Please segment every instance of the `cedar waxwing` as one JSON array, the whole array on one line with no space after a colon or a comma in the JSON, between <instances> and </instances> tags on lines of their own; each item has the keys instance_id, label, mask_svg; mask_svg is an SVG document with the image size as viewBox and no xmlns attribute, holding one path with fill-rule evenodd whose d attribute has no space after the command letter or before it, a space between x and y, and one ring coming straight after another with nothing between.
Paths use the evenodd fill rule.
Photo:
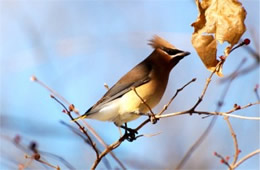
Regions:
<instances>
[{"instance_id":1,"label":"cedar waxwing","mask_svg":"<svg viewBox=\"0 0 260 170\"><path fill-rule=\"evenodd\" d=\"M182 59L191 53L185 52L175 48L175 47L165 40L158 36L154 36L154 38L148 43L155 49L147 58L137 65L120 79L117 83L108 90L105 94L97 103L87 110L85 114L75 119L76 120L86 118L92 119L96 119L102 121L110 121L114 122L117 126L121 126L123 124L136 119L141 115L145 114L150 111L147 106L141 101L140 97L152 108L158 104L162 97L165 91L171 69ZM135 88L136 92L132 89ZM139 98L137 94L140 96Z\"/></svg>"}]
</instances>

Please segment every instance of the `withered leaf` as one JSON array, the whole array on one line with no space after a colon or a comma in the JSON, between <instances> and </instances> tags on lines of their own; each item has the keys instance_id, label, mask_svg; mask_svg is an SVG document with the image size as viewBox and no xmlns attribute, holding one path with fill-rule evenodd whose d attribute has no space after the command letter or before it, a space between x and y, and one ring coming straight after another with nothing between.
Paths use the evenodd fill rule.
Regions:
<instances>
[{"instance_id":1,"label":"withered leaf","mask_svg":"<svg viewBox=\"0 0 260 170\"><path fill-rule=\"evenodd\" d=\"M201 0L203 1L195 0L199 11L199 15L196 21L192 25L194 28L194 32L192 35L192 43L197 52L204 64L210 71L214 71L216 66L219 61L216 59L217 51L217 45L218 41L221 45L225 41L231 44L225 48L225 56L228 56L230 51L235 44L237 44L241 36L242 36L246 29L244 22L246 16L246 12L241 3L236 0ZM216 71L217 75L222 76L222 68Z\"/></svg>"}]
</instances>

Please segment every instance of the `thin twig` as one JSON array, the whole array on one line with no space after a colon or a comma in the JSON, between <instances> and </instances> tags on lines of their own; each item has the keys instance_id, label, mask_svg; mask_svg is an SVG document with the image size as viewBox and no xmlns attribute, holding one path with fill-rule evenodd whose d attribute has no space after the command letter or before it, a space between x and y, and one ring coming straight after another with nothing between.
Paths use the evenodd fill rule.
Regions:
<instances>
[{"instance_id":1,"label":"thin twig","mask_svg":"<svg viewBox=\"0 0 260 170\"><path fill-rule=\"evenodd\" d=\"M84 142L85 142L90 145L91 145L89 141L84 135L80 130L79 132L79 129L71 125L66 123L67 122L61 121L60 122L61 124L67 127L74 133L84 140Z\"/></svg>"},{"instance_id":2,"label":"thin twig","mask_svg":"<svg viewBox=\"0 0 260 170\"><path fill-rule=\"evenodd\" d=\"M206 137L209 133L216 121L217 120L216 117L213 117L210 123L206 129L198 139L189 149L185 154L181 160L178 164L176 168L176 170L177 170L181 169L190 157L191 155L195 150L202 142Z\"/></svg>"},{"instance_id":3,"label":"thin twig","mask_svg":"<svg viewBox=\"0 0 260 170\"><path fill-rule=\"evenodd\" d=\"M217 119L217 118L215 115L210 122L208 126L205 130L196 141L189 149L185 154L184 156L179 163L176 168L177 169L181 169L188 160L192 154L199 146L208 135L212 129ZM236 74L243 65L245 63L246 59L244 58L240 63L233 73L231 74L233 75L226 87L223 91L219 101L217 105L216 112L220 111L221 107L222 107L226 96L229 89L231 85L231 84L236 77L237 74Z\"/></svg>"},{"instance_id":4,"label":"thin twig","mask_svg":"<svg viewBox=\"0 0 260 170\"><path fill-rule=\"evenodd\" d=\"M193 82L197 81L196 80L196 78L194 78L191 80L183 86L181 88L177 89L174 95L170 100L157 115L156 113L157 116L154 116L158 118L158 115L159 116L165 112L170 104L171 104L176 97L179 93L180 92L186 87ZM149 122L150 122L150 119L146 119L145 121L140 124L137 128L134 129L137 131L141 129L141 128Z\"/></svg>"},{"instance_id":5,"label":"thin twig","mask_svg":"<svg viewBox=\"0 0 260 170\"><path fill-rule=\"evenodd\" d=\"M38 83L39 84L50 92L54 95L58 97L56 98L59 98L62 102L68 104L66 105L70 105L72 104L68 102L63 96L59 95L59 93L58 93L54 90L48 86L43 82L37 78L37 77L33 75L32 77L31 75L31 80Z\"/></svg>"},{"instance_id":6,"label":"thin twig","mask_svg":"<svg viewBox=\"0 0 260 170\"><path fill-rule=\"evenodd\" d=\"M60 169L60 167L59 166L55 166L51 164L50 163L40 159L39 160L35 160L50 167L56 169Z\"/></svg>"},{"instance_id":7,"label":"thin twig","mask_svg":"<svg viewBox=\"0 0 260 170\"><path fill-rule=\"evenodd\" d=\"M125 136L122 136L119 140L110 145L100 154L98 159L96 159L96 160L92 166L91 169L95 169L99 163L102 158L108 153L119 146L125 140ZM187 83L181 88L177 90L175 94L168 103L162 110L162 111L158 113L162 114L164 112L174 99L180 91L181 91L187 86L191 83L195 81L197 79L193 79ZM151 113L153 113L152 109L150 107L137 92L135 88L133 88L134 91L139 98L147 107ZM150 119L148 119L143 122L135 129L136 131L140 130L143 126L149 122L150 122ZM155 117L157 117L156 114Z\"/></svg>"},{"instance_id":8,"label":"thin twig","mask_svg":"<svg viewBox=\"0 0 260 170\"><path fill-rule=\"evenodd\" d=\"M233 167L235 169L236 168L245 161L250 158L254 156L255 155L260 153L260 149L258 149L250 153L244 157L239 160Z\"/></svg>"},{"instance_id":9,"label":"thin twig","mask_svg":"<svg viewBox=\"0 0 260 170\"><path fill-rule=\"evenodd\" d=\"M251 46L245 46L244 48L250 55L250 56L254 58L256 63L260 63L260 57L259 52L256 51L258 50L254 50ZM254 47L257 48L258 48L258 45L256 45L257 44L259 44L255 42L257 41L254 41L256 39L253 38L254 44L257 46ZM253 37L254 37L255 36L251 36Z\"/></svg>"},{"instance_id":10,"label":"thin twig","mask_svg":"<svg viewBox=\"0 0 260 170\"><path fill-rule=\"evenodd\" d=\"M29 162L26 162L28 163L23 166L28 167L32 162L34 160L39 162L52 168L59 169L59 166L52 165L52 164L48 162L41 159L40 158L39 154L33 154L32 156L26 155L25 156L26 159L29 159Z\"/></svg>"},{"instance_id":11,"label":"thin twig","mask_svg":"<svg viewBox=\"0 0 260 170\"><path fill-rule=\"evenodd\" d=\"M38 151L42 154L40 155L45 155L50 157L51 156L55 159L56 159L62 162L68 169L75 170L75 169L70 163L60 156L52 153L42 151Z\"/></svg>"},{"instance_id":12,"label":"thin twig","mask_svg":"<svg viewBox=\"0 0 260 170\"><path fill-rule=\"evenodd\" d=\"M257 84L254 89L254 92L258 101L260 101L260 97L258 92L259 86L259 84Z\"/></svg>"},{"instance_id":13,"label":"thin twig","mask_svg":"<svg viewBox=\"0 0 260 170\"><path fill-rule=\"evenodd\" d=\"M225 116L229 117L242 119L249 120L260 120L260 117L250 117L237 115L233 114L229 114L228 112L216 112L200 111L194 111L191 113L195 113L201 115L201 114L208 115L214 115ZM178 112L166 114L164 115L156 116L156 118L164 118L176 116L185 114L190 113L190 110L188 110L184 111Z\"/></svg>"},{"instance_id":14,"label":"thin twig","mask_svg":"<svg viewBox=\"0 0 260 170\"><path fill-rule=\"evenodd\" d=\"M236 162L238 158L239 153L238 142L235 132L233 129L233 128L229 119L229 117L225 116L224 118L226 121L228 126L233 140L234 148L235 151L233 161L231 165L234 165ZM246 62L246 58L243 58L239 65L238 66L232 74L232 76L230 80L222 94L222 105L224 100L224 99L226 96L230 87L231 87L232 82L234 81L237 76L239 71ZM234 111L239 108L236 106L234 108L235 110ZM220 109L222 106L221 104Z\"/></svg>"},{"instance_id":15,"label":"thin twig","mask_svg":"<svg viewBox=\"0 0 260 170\"><path fill-rule=\"evenodd\" d=\"M34 159L35 158L30 157L32 156L25 155L25 159L29 159L29 161L27 161L24 165L23 163L23 168L28 168L28 165L29 167L32 163Z\"/></svg>"},{"instance_id":16,"label":"thin twig","mask_svg":"<svg viewBox=\"0 0 260 170\"><path fill-rule=\"evenodd\" d=\"M223 156L216 152L215 151L214 155L219 158L221 159L221 163L223 163L228 166L229 170L232 170L233 169L230 165L225 159Z\"/></svg>"},{"instance_id":17,"label":"thin twig","mask_svg":"<svg viewBox=\"0 0 260 170\"><path fill-rule=\"evenodd\" d=\"M250 65L245 68L240 70L237 74L237 77L239 77L248 73L254 70L259 68L259 63L254 63ZM230 75L225 76L225 78L222 78L220 81L220 83L223 83L231 79L233 75L232 76L232 72Z\"/></svg>"},{"instance_id":18,"label":"thin twig","mask_svg":"<svg viewBox=\"0 0 260 170\"><path fill-rule=\"evenodd\" d=\"M250 120L258 120L259 122L260 118L260 117L253 117L243 116L232 114L227 113L223 112L218 112L220 113L216 113L216 115L226 116L229 117L241 119Z\"/></svg>"},{"instance_id":19,"label":"thin twig","mask_svg":"<svg viewBox=\"0 0 260 170\"><path fill-rule=\"evenodd\" d=\"M198 111L194 110L192 113L208 115L213 115L226 116L236 118L250 120L260 120L260 117L250 117L237 115L231 114L229 114L238 110L238 109L231 109L230 111L226 112L216 112L202 111ZM190 113L190 109L188 110L187 110L179 112L172 113L160 115L156 116L156 118L164 118L176 116L185 114ZM260 104L260 102L254 102L256 103L251 103L244 106L239 109L239 110L241 110L254 105Z\"/></svg>"},{"instance_id":20,"label":"thin twig","mask_svg":"<svg viewBox=\"0 0 260 170\"><path fill-rule=\"evenodd\" d=\"M84 140L84 142L85 142L90 145L91 145L89 141L83 134L83 133L76 128L70 125L63 121L60 121L61 123L62 124L69 128L69 129ZM103 163L105 164L106 168L107 169L111 169L111 166L109 162L105 157ZM100 153L100 150L97 151Z\"/></svg>"},{"instance_id":21,"label":"thin twig","mask_svg":"<svg viewBox=\"0 0 260 170\"><path fill-rule=\"evenodd\" d=\"M217 117L213 117L208 126L205 130L195 142L189 149L185 154L184 156L178 164L176 168L177 169L181 169L188 160L192 154L199 146L208 135L213 127L216 121ZM223 92L221 98L220 103L219 101L216 110L216 112L218 112L222 106L223 101L226 95L231 83L234 79L232 79ZM205 85L206 87L210 81L211 77L209 77ZM236 71L237 71L242 65L240 64L241 66L240 65ZM203 92L201 96L203 97ZM244 61L240 62L243 63L244 63ZM214 73L216 71L215 69ZM210 76L212 76L211 74ZM216 68L217 70L217 67ZM205 91L205 88L204 89Z\"/></svg>"},{"instance_id":22,"label":"thin twig","mask_svg":"<svg viewBox=\"0 0 260 170\"><path fill-rule=\"evenodd\" d=\"M37 83L43 87L56 96L69 106L71 106L73 105L69 103L65 98L60 95L54 90L49 87L44 83L41 81L35 76L31 76L31 80ZM104 141L97 133L85 120L81 120L83 123L96 139L106 148L109 146L104 142ZM126 169L122 162L119 160L113 152L110 152L110 154L121 167L121 168L125 170ZM78 115L80 115L78 111L74 106L73 108L73 112L77 114ZM59 103L63 105L63 107L67 108L65 106L62 102ZM64 109L66 110L68 109Z\"/></svg>"},{"instance_id":23,"label":"thin twig","mask_svg":"<svg viewBox=\"0 0 260 170\"><path fill-rule=\"evenodd\" d=\"M190 114L192 114L191 112L195 110L197 106L201 103L204 97L210 83L213 76L216 72L221 66L224 62L224 60L220 60L222 61L219 61L215 68L215 69L210 75L207 79L200 97L198 99L194 106L190 109Z\"/></svg>"},{"instance_id":24,"label":"thin twig","mask_svg":"<svg viewBox=\"0 0 260 170\"><path fill-rule=\"evenodd\" d=\"M94 150L96 154L97 159L99 157L99 153L95 143L94 143L92 139L87 132L84 127L83 127L76 121L72 121L74 122L75 122L75 123L84 134L88 139L90 144ZM71 113L62 102L58 100L55 96L51 95L51 99L52 98L62 106L66 111L66 112L70 118L71 120L75 120L74 119L71 114Z\"/></svg>"},{"instance_id":25,"label":"thin twig","mask_svg":"<svg viewBox=\"0 0 260 170\"><path fill-rule=\"evenodd\" d=\"M16 137L14 139L10 137L5 135L1 135L1 137L9 141L14 144L17 148L21 150L27 154L25 158L30 158L29 164L27 162L26 165L22 165L24 166L23 169L27 167L31 163L35 157L29 156L27 155L31 154L28 152L32 150L31 149L27 149L29 148L22 145L20 140L22 139L15 139L18 138L22 138L18 136L14 136ZM63 163L66 167L72 170L75 169L70 163L60 156L56 155L52 153L46 152L39 150L37 151L39 152L41 156L39 157L44 157L41 155L45 155L47 157L51 156L56 159L57 159ZM57 165L56 169L58 167ZM33 159L31 159L32 157Z\"/></svg>"},{"instance_id":26,"label":"thin twig","mask_svg":"<svg viewBox=\"0 0 260 170\"><path fill-rule=\"evenodd\" d=\"M187 86L193 82L197 81L196 80L196 78L193 78L192 80L187 83L182 87L178 89L177 90L173 97L172 97L166 105L164 105L163 109L156 115L161 115L162 114L167 110L169 105L171 104L178 94L180 92Z\"/></svg>"},{"instance_id":27,"label":"thin twig","mask_svg":"<svg viewBox=\"0 0 260 170\"><path fill-rule=\"evenodd\" d=\"M104 156L105 156L110 152L120 146L121 143L126 139L125 136L125 135L121 137L117 140L117 141L110 145L100 154L99 153L99 157L96 159L91 168L92 170L96 169L97 166Z\"/></svg>"},{"instance_id":28,"label":"thin twig","mask_svg":"<svg viewBox=\"0 0 260 170\"><path fill-rule=\"evenodd\" d=\"M82 122L92 134L106 149L108 146L104 141L98 134L86 121L82 119L81 122L82 120ZM110 151L112 152L109 152L109 153L120 166L123 170L126 170L126 167L124 165L118 158L114 153L115 152Z\"/></svg>"},{"instance_id":29,"label":"thin twig","mask_svg":"<svg viewBox=\"0 0 260 170\"><path fill-rule=\"evenodd\" d=\"M235 132L232 127L231 122L230 122L228 117L226 115L224 118L226 121L228 126L233 140L235 153L234 156L233 163L232 161L231 166L233 166L237 161L239 153L238 143L237 138Z\"/></svg>"}]
</instances>

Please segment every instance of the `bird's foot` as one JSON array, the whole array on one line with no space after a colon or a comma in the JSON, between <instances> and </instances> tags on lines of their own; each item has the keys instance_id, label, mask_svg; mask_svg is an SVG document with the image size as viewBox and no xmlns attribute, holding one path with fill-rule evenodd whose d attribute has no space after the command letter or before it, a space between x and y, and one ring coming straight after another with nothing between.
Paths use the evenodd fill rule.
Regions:
<instances>
[{"instance_id":1,"label":"bird's foot","mask_svg":"<svg viewBox=\"0 0 260 170\"><path fill-rule=\"evenodd\" d=\"M159 119L160 118L156 118L155 114L151 114L150 113L149 118L152 124L156 124Z\"/></svg>"},{"instance_id":2,"label":"bird's foot","mask_svg":"<svg viewBox=\"0 0 260 170\"><path fill-rule=\"evenodd\" d=\"M134 129L128 128L126 124L125 126L121 126L121 128L125 129L125 133L124 136L127 141L132 142L137 139L136 133L137 135L138 133L138 131Z\"/></svg>"},{"instance_id":3,"label":"bird's foot","mask_svg":"<svg viewBox=\"0 0 260 170\"><path fill-rule=\"evenodd\" d=\"M132 142L137 139L136 134L138 134L138 132L134 129L128 129L125 133L126 140L129 140L127 141Z\"/></svg>"}]
</instances>

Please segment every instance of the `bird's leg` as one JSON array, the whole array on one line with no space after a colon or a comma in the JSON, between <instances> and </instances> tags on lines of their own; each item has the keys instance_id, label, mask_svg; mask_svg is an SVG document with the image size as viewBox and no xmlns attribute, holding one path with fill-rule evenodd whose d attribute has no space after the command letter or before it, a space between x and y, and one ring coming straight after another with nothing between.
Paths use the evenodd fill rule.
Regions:
<instances>
[{"instance_id":1,"label":"bird's leg","mask_svg":"<svg viewBox=\"0 0 260 170\"><path fill-rule=\"evenodd\" d=\"M131 142L135 140L136 140L136 134L137 134L139 133L135 130L127 127L127 123L125 123L124 127L123 125L119 126L124 129L125 129L125 134L124 135L129 142Z\"/></svg>"}]
</instances>

